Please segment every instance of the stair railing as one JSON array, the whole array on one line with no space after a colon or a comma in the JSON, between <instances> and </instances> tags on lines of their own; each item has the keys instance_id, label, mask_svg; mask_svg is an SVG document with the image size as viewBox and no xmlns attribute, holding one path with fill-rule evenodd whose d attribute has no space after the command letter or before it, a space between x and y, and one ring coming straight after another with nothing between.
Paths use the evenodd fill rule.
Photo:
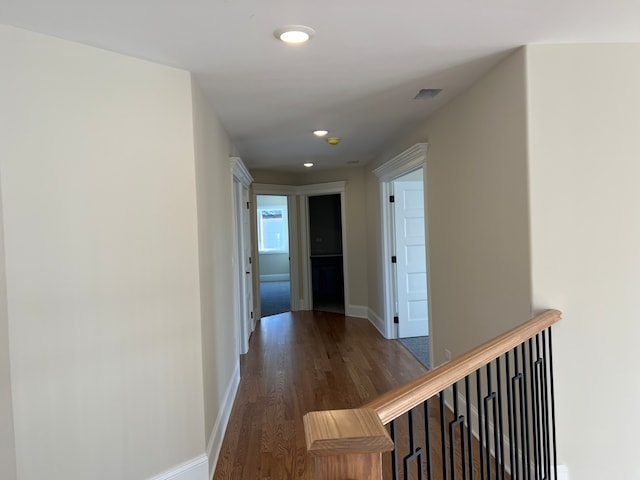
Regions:
<instances>
[{"instance_id":1,"label":"stair railing","mask_svg":"<svg viewBox=\"0 0 640 480\"><path fill-rule=\"evenodd\" d=\"M305 415L304 424L308 453L315 458L315 479L320 480L366 480L388 478L397 479L462 480L539 480L557 478L552 343L551 326L560 320L560 311L548 310L519 326L387 393L358 409L311 412Z\"/></svg>"}]
</instances>

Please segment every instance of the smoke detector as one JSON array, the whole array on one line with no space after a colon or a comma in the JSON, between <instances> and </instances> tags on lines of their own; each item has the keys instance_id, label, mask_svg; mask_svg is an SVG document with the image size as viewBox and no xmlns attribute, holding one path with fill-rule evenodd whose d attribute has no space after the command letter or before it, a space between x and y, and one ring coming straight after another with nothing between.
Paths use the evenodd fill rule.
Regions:
<instances>
[{"instance_id":1,"label":"smoke detector","mask_svg":"<svg viewBox=\"0 0 640 480\"><path fill-rule=\"evenodd\" d=\"M443 89L421 89L414 98L414 99L419 100L428 99L432 99L439 94L442 90Z\"/></svg>"}]
</instances>

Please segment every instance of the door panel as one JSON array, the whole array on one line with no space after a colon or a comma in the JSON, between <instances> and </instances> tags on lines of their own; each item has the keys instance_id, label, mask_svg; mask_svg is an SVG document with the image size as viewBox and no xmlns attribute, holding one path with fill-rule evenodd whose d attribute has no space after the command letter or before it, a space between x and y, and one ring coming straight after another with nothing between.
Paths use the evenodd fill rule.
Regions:
<instances>
[{"instance_id":1,"label":"door panel","mask_svg":"<svg viewBox=\"0 0 640 480\"><path fill-rule=\"evenodd\" d=\"M398 327L398 336L402 338L428 335L428 314L426 252L424 212L424 200L423 181L397 181L393 183L395 200L394 205L397 266L396 266L398 313L399 322Z\"/></svg>"}]
</instances>

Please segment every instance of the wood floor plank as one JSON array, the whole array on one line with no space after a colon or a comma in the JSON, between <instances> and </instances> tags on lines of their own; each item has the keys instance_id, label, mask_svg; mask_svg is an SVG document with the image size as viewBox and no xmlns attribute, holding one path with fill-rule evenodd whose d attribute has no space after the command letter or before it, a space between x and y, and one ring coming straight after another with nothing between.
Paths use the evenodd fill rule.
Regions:
<instances>
[{"instance_id":1,"label":"wood floor plank","mask_svg":"<svg viewBox=\"0 0 640 480\"><path fill-rule=\"evenodd\" d=\"M425 368L398 342L385 340L366 319L352 318L337 314L320 312L293 312L261 319L250 341L250 351L241 358L241 380L213 480L285 480L294 479L311 480L313 476L313 462L307 457L302 418L309 411L332 409L356 408L385 392L425 372Z\"/></svg>"}]
</instances>

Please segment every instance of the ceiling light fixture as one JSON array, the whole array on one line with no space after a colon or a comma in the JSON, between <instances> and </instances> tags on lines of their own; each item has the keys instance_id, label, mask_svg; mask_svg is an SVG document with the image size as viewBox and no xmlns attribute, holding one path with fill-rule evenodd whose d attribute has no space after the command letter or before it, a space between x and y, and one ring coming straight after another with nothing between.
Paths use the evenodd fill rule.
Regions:
<instances>
[{"instance_id":1,"label":"ceiling light fixture","mask_svg":"<svg viewBox=\"0 0 640 480\"><path fill-rule=\"evenodd\" d=\"M337 137L330 137L326 139L326 142L331 145L335 145L334 146L339 144L341 139Z\"/></svg>"},{"instance_id":2,"label":"ceiling light fixture","mask_svg":"<svg viewBox=\"0 0 640 480\"><path fill-rule=\"evenodd\" d=\"M312 38L315 35L315 31L309 27L301 25L288 25L279 28L274 31L274 36L278 39L286 43L293 44L301 44L306 42Z\"/></svg>"},{"instance_id":3,"label":"ceiling light fixture","mask_svg":"<svg viewBox=\"0 0 640 480\"><path fill-rule=\"evenodd\" d=\"M323 137L329 133L327 130L315 130L314 129L313 134L319 137Z\"/></svg>"},{"instance_id":4,"label":"ceiling light fixture","mask_svg":"<svg viewBox=\"0 0 640 480\"><path fill-rule=\"evenodd\" d=\"M308 163L303 163L304 167L309 168L314 166L314 163L310 162L306 162Z\"/></svg>"},{"instance_id":5,"label":"ceiling light fixture","mask_svg":"<svg viewBox=\"0 0 640 480\"><path fill-rule=\"evenodd\" d=\"M443 89L421 89L418 93L414 98L414 99L419 100L432 99L436 97L442 90Z\"/></svg>"}]
</instances>

